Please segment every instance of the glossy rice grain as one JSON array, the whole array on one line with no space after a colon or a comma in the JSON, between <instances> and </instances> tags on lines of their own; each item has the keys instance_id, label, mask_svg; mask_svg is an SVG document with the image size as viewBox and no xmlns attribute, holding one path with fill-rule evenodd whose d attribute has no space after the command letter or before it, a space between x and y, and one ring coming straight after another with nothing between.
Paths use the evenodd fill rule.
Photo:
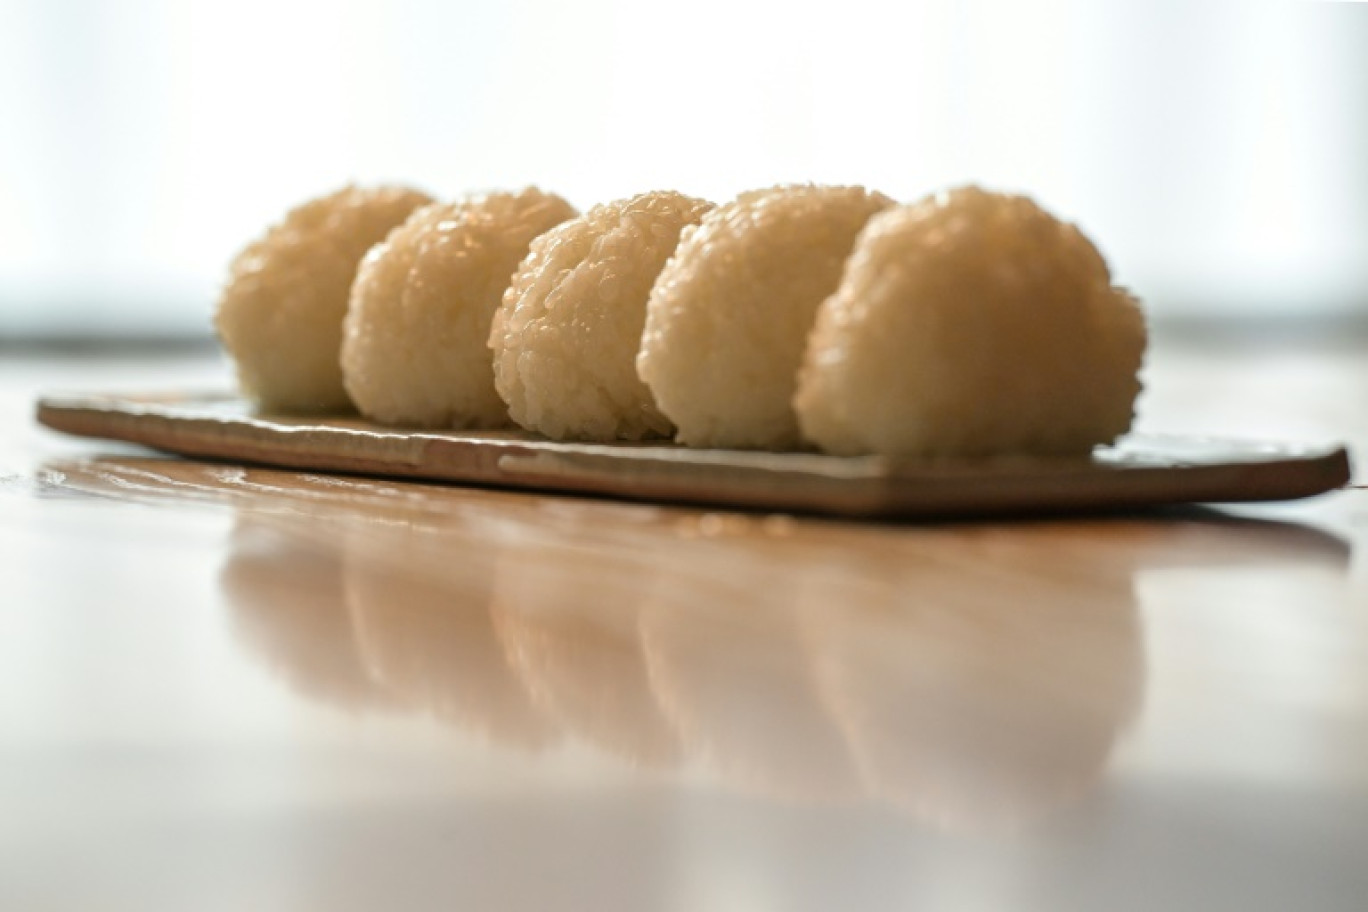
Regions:
<instances>
[{"instance_id":1,"label":"glossy rice grain","mask_svg":"<svg viewBox=\"0 0 1368 912\"><path fill-rule=\"evenodd\" d=\"M516 424L555 439L596 441L633 440L670 435L672 428L635 372L648 295L664 264L676 248L682 228L699 221L712 204L674 192L652 192L596 207L581 217L563 223L535 240L495 315L488 344L493 351L495 384Z\"/></svg>"},{"instance_id":2,"label":"glossy rice grain","mask_svg":"<svg viewBox=\"0 0 1368 912\"><path fill-rule=\"evenodd\" d=\"M886 196L857 187L790 186L750 192L707 214L697 228L688 231L651 292L637 369L662 411L677 427L677 440L690 446L787 450L799 445L798 425L791 404L797 371L818 304L835 289L854 239L869 217L892 203Z\"/></svg>"},{"instance_id":3,"label":"glossy rice grain","mask_svg":"<svg viewBox=\"0 0 1368 912\"><path fill-rule=\"evenodd\" d=\"M320 413L348 410L351 405L343 384L339 360L343 321L353 280L363 254L431 197L402 187L347 188L298 206L235 257L214 318L217 334L234 362L242 393L264 411L283 413Z\"/></svg>"},{"instance_id":4,"label":"glossy rice grain","mask_svg":"<svg viewBox=\"0 0 1368 912\"><path fill-rule=\"evenodd\" d=\"M917 457L976 457L1010 454L1082 455L1126 432L1131 424L1147 332L1137 300L1111 284L1108 268L1097 250L1077 228L1054 218L1028 199L965 188L879 214L861 234L838 290L822 304L806 353L794 404L806 438L831 454L877 454Z\"/></svg>"},{"instance_id":5,"label":"glossy rice grain","mask_svg":"<svg viewBox=\"0 0 1368 912\"><path fill-rule=\"evenodd\" d=\"M378 422L399 426L444 428L499 427L509 423L506 405L495 390L491 353L487 346L492 316L534 238L577 213L560 197L530 187L519 193L493 193L450 204L436 204L421 209L365 257L353 286L343 341L342 365L346 389L364 416Z\"/></svg>"}]
</instances>

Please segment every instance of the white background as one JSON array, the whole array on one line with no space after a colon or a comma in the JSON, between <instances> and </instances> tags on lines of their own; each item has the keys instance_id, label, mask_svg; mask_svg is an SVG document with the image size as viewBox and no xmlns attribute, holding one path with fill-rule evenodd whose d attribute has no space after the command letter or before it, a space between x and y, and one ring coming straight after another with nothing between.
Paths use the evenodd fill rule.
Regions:
<instances>
[{"instance_id":1,"label":"white background","mask_svg":"<svg viewBox=\"0 0 1368 912\"><path fill-rule=\"evenodd\" d=\"M674 187L720 200L748 187L798 180L867 183L903 199L964 181L1029 192L1094 235L1119 275L1160 315L1228 318L1368 315L1368 9L1359 4L1276 2L1016 3L764 2L585 0L508 3L138 0L0 0L0 332L202 332L227 260L244 241L300 199L350 181L405 180L445 197L480 188L538 183L583 206L650 188Z\"/></svg>"}]
</instances>

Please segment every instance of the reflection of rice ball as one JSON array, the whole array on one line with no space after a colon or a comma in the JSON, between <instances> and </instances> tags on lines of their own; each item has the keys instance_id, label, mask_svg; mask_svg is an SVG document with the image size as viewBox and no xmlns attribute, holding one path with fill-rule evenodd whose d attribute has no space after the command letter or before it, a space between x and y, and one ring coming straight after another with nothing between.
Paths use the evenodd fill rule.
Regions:
<instances>
[{"instance_id":1,"label":"reflection of rice ball","mask_svg":"<svg viewBox=\"0 0 1368 912\"><path fill-rule=\"evenodd\" d=\"M562 198L530 187L519 193L494 193L451 204L434 204L419 211L366 256L356 275L344 332L342 366L346 388L363 415L384 423L434 427L492 427L508 424L507 408L494 389L491 355L486 345L491 317L533 238L577 213Z\"/></svg>"},{"instance_id":2,"label":"reflection of rice ball","mask_svg":"<svg viewBox=\"0 0 1368 912\"><path fill-rule=\"evenodd\" d=\"M1095 248L1074 226L1056 220L1027 199L966 188L885 212L872 219L857 243L838 290L821 306L807 351L794 404L806 437L830 453L973 456L1013 451L1046 454L1085 454L1128 430L1147 332L1136 300L1111 285L1107 266Z\"/></svg>"},{"instance_id":3,"label":"reflection of rice ball","mask_svg":"<svg viewBox=\"0 0 1368 912\"><path fill-rule=\"evenodd\" d=\"M648 297L654 281L678 243L681 228L698 221L711 204L673 192L655 192L596 207L584 216L562 224L537 239L495 314L489 344L494 352L495 384L518 425L557 439L610 440L669 435L671 425L658 410L635 370Z\"/></svg>"},{"instance_id":4,"label":"reflection of rice ball","mask_svg":"<svg viewBox=\"0 0 1368 912\"><path fill-rule=\"evenodd\" d=\"M343 319L356 266L367 250L430 198L416 191L398 187L364 188L349 187L299 206L236 257L220 300L214 323L224 345L234 360L242 391L264 410L284 412L323 412L349 408L338 361Z\"/></svg>"},{"instance_id":5,"label":"reflection of rice ball","mask_svg":"<svg viewBox=\"0 0 1368 912\"><path fill-rule=\"evenodd\" d=\"M640 600L649 586L651 571L617 549L586 551L576 537L555 536L548 542L505 548L498 559L490 616L504 655L533 702L570 735L640 766L669 767L680 760L679 736L661 711L642 653L639 632Z\"/></svg>"},{"instance_id":6,"label":"reflection of rice ball","mask_svg":"<svg viewBox=\"0 0 1368 912\"><path fill-rule=\"evenodd\" d=\"M678 426L677 440L692 446L780 449L792 448L800 440L791 402L796 374L816 307L837 285L845 259L860 229L872 214L892 203L885 196L854 187L790 186L750 192L709 213L697 228L687 232L652 290L637 368L663 413Z\"/></svg>"},{"instance_id":7,"label":"reflection of rice ball","mask_svg":"<svg viewBox=\"0 0 1368 912\"><path fill-rule=\"evenodd\" d=\"M880 797L949 829L993 831L1012 828L1078 798L1099 780L1120 734L1136 719L1144 693L1144 646L1129 568L1083 559L1086 571L1068 576L1040 574L1040 553L1003 534L943 529L945 536L927 536L897 554L851 554L852 559L818 562L804 576L797 613L803 620L819 696L844 734L869 790ZM1065 558L1079 558L1064 544Z\"/></svg>"},{"instance_id":8,"label":"reflection of rice ball","mask_svg":"<svg viewBox=\"0 0 1368 912\"><path fill-rule=\"evenodd\" d=\"M346 539L342 577L346 608L354 628L360 661L373 680L403 702L463 729L475 731L504 746L536 750L558 738L558 729L533 704L504 655L490 616L492 543L475 543L450 526L427 527L403 521L357 527ZM450 560L452 549L460 549L461 560Z\"/></svg>"},{"instance_id":9,"label":"reflection of rice ball","mask_svg":"<svg viewBox=\"0 0 1368 912\"><path fill-rule=\"evenodd\" d=\"M219 576L219 586L228 607L234 633L301 694L351 709L386 705L391 702L362 665L352 621L343 602L341 555L329 544L312 545L287 514L258 516L244 511L232 534L228 559Z\"/></svg>"}]
</instances>

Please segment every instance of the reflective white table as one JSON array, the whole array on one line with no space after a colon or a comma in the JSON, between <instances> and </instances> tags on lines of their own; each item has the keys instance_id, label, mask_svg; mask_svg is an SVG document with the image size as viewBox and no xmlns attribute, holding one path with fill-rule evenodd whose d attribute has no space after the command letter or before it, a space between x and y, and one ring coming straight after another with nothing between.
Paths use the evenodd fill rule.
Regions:
<instances>
[{"instance_id":1,"label":"reflective white table","mask_svg":"<svg viewBox=\"0 0 1368 912\"><path fill-rule=\"evenodd\" d=\"M1368 582L1358 552L1368 541L1368 499L1355 489L1295 505L1002 523L864 524L683 509L197 463L48 433L29 418L38 389L143 389L227 383L215 357L138 360L29 358L0 360L0 908L20 910L705 909L1263 910L1368 908ZM1368 350L1349 344L1255 349L1160 346L1150 363L1141 429L1368 444Z\"/></svg>"}]
</instances>

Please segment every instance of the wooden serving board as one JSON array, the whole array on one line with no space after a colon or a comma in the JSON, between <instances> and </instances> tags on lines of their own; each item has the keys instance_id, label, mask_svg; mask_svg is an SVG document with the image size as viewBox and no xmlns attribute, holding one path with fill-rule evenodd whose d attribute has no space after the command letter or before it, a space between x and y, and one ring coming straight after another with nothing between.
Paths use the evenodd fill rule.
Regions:
<instances>
[{"instance_id":1,"label":"wooden serving board","mask_svg":"<svg viewBox=\"0 0 1368 912\"><path fill-rule=\"evenodd\" d=\"M690 449L665 442L609 444L557 443L521 431L441 432L389 429L357 418L292 418L254 414L248 404L231 395L178 392L158 395L50 395L39 400L37 419L49 427L77 435L133 442L177 454L313 470L415 478L434 481L599 495L640 500L868 517L917 518L1102 511L1202 502L1239 502L1296 499L1346 485L1351 470L1343 447L1305 447L1184 438L1130 437L1115 447L1097 449L1091 459L1003 459L971 463L892 460L880 457L836 457L817 454Z\"/></svg>"}]
</instances>

